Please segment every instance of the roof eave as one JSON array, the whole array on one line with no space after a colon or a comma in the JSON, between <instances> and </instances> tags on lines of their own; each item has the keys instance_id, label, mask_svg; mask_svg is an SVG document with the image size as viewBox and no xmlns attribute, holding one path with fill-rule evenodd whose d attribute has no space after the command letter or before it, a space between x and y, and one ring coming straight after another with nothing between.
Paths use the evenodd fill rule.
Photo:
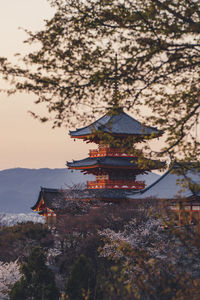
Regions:
<instances>
[{"instance_id":1,"label":"roof eave","mask_svg":"<svg viewBox=\"0 0 200 300\"><path fill-rule=\"evenodd\" d=\"M32 210L36 210L36 209L38 206L41 200L42 194L42 186L37 200L37 201L35 205L31 207Z\"/></svg>"}]
</instances>

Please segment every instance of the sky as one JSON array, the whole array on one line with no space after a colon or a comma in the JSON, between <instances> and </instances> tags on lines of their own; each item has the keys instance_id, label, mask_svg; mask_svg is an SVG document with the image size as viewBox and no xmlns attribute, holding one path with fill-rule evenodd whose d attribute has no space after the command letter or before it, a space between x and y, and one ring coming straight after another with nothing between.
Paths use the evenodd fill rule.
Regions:
<instances>
[{"instance_id":1,"label":"sky","mask_svg":"<svg viewBox=\"0 0 200 300\"><path fill-rule=\"evenodd\" d=\"M75 142L68 135L69 128L52 129L50 124L43 124L31 117L28 111L34 111L38 112L40 108L33 104L35 96L27 94L19 94L9 97L5 94L0 94L0 170L19 167L30 168L64 168L67 160L78 159L86 157L90 146L80 141ZM0 0L0 57L8 57L12 62L16 62L15 53L27 53L30 46L23 43L27 36L24 31L18 28L25 28L33 31L42 29L44 25L44 19L50 18L53 14L53 10L46 0ZM5 84L0 81L1 87Z\"/></svg>"},{"instance_id":2,"label":"sky","mask_svg":"<svg viewBox=\"0 0 200 300\"><path fill-rule=\"evenodd\" d=\"M0 170L19 167L28 168L64 168L67 161L85 158L88 154L88 150L96 147L77 140L75 141L68 136L68 131L75 128L66 128L52 129L50 123L43 124L31 117L28 111L41 112L41 108L34 104L34 96L27 94L18 94L9 97L5 94L0 93ZM18 28L25 28L34 31L42 29L44 25L44 19L48 19L52 16L54 11L46 0L0 0L0 57L6 57L13 62L16 62L15 52L25 54L30 50L29 45L22 42L28 37L23 30ZM4 84L0 78L1 87L4 87Z\"/></svg>"}]
</instances>

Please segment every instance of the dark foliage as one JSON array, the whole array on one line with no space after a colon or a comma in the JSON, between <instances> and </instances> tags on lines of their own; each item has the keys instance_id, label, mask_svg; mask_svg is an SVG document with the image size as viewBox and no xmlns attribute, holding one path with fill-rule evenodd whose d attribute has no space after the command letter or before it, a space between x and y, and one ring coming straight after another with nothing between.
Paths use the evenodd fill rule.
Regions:
<instances>
[{"instance_id":1,"label":"dark foliage","mask_svg":"<svg viewBox=\"0 0 200 300\"><path fill-rule=\"evenodd\" d=\"M35 224L31 222L27 222L10 227L0 227L0 261L7 261L14 260L18 258L22 260L30 254L30 251L34 246L39 245L44 248L53 245L53 238L49 229L45 226L41 224Z\"/></svg>"},{"instance_id":2,"label":"dark foliage","mask_svg":"<svg viewBox=\"0 0 200 300\"><path fill-rule=\"evenodd\" d=\"M30 255L26 264L23 264L21 270L23 275L21 279L14 285L9 295L11 300L40 300L38 299L45 300L59 300L59 292L55 284L54 275L50 269L45 265L46 259L44 253L39 247L35 247L32 251Z\"/></svg>"},{"instance_id":3,"label":"dark foliage","mask_svg":"<svg viewBox=\"0 0 200 300\"><path fill-rule=\"evenodd\" d=\"M69 277L66 288L66 293L69 297L70 300L84 300L86 295L90 296L89 297L88 299L93 299L94 297L94 293L93 295L95 284L95 273L90 262L85 256L81 255L77 260L74 265Z\"/></svg>"}]
</instances>

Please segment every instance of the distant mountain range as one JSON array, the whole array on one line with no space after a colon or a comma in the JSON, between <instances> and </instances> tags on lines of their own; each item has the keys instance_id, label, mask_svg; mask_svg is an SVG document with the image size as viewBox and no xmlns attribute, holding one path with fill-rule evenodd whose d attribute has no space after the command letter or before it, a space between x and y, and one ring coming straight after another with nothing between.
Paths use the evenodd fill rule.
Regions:
<instances>
[{"instance_id":1,"label":"distant mountain range","mask_svg":"<svg viewBox=\"0 0 200 300\"><path fill-rule=\"evenodd\" d=\"M50 169L46 168L38 169L34 169L17 168L13 169L9 169L0 171L0 213L30 213L31 211L30 207L34 205L37 200L38 195L40 190L40 186L52 188L62 188L64 189L77 184L81 184L86 183L87 180L92 180L95 178L91 175L84 175L79 171L71 171L67 169ZM152 183L160 177L154 173L150 173L147 175L139 175L136 180L145 180L147 185Z\"/></svg>"}]
</instances>

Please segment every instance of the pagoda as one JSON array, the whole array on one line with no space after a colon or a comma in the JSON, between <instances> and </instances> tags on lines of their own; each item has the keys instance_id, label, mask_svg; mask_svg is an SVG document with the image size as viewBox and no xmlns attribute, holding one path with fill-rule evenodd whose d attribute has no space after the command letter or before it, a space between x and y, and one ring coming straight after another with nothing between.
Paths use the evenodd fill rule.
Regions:
<instances>
[{"instance_id":1,"label":"pagoda","mask_svg":"<svg viewBox=\"0 0 200 300\"><path fill-rule=\"evenodd\" d=\"M141 190L145 188L145 181L138 181L136 178L138 174L143 174L153 169L157 169L158 165L154 162L147 160L143 167L138 164L138 158L134 152L134 147L132 151L124 146L129 138L137 143L151 136L158 137L162 133L155 128L145 126L127 114L121 109L120 109L117 114L112 114L108 113L90 125L70 132L70 136L73 138L83 139L85 141L94 142L98 144L98 149L90 150L89 157L84 159L67 163L68 169L80 170L86 174L92 174L96 176L96 181L87 181L87 189L90 190Z\"/></svg>"},{"instance_id":2,"label":"pagoda","mask_svg":"<svg viewBox=\"0 0 200 300\"><path fill-rule=\"evenodd\" d=\"M106 114L88 126L81 128L69 132L70 136L75 139L81 139L87 142L92 142L98 144L98 149L90 150L89 157L84 159L67 163L68 168L74 170L80 170L85 174L92 174L96 176L96 180L87 182L87 190L90 190L96 193L98 191L104 199L109 198L116 198L116 194L120 198L120 191L124 197L124 191L142 190L146 186L144 181L138 181L136 177L140 174L144 174L148 171L161 168L161 164L155 161L148 160L142 155L142 151L136 151L134 145L148 139L156 138L162 135L162 132L157 129L157 128L146 126L125 113L119 103L119 96L117 78L117 62L116 60L115 73L115 81L113 98ZM144 165L138 164L140 157L140 161L145 161Z\"/></svg>"}]
</instances>

